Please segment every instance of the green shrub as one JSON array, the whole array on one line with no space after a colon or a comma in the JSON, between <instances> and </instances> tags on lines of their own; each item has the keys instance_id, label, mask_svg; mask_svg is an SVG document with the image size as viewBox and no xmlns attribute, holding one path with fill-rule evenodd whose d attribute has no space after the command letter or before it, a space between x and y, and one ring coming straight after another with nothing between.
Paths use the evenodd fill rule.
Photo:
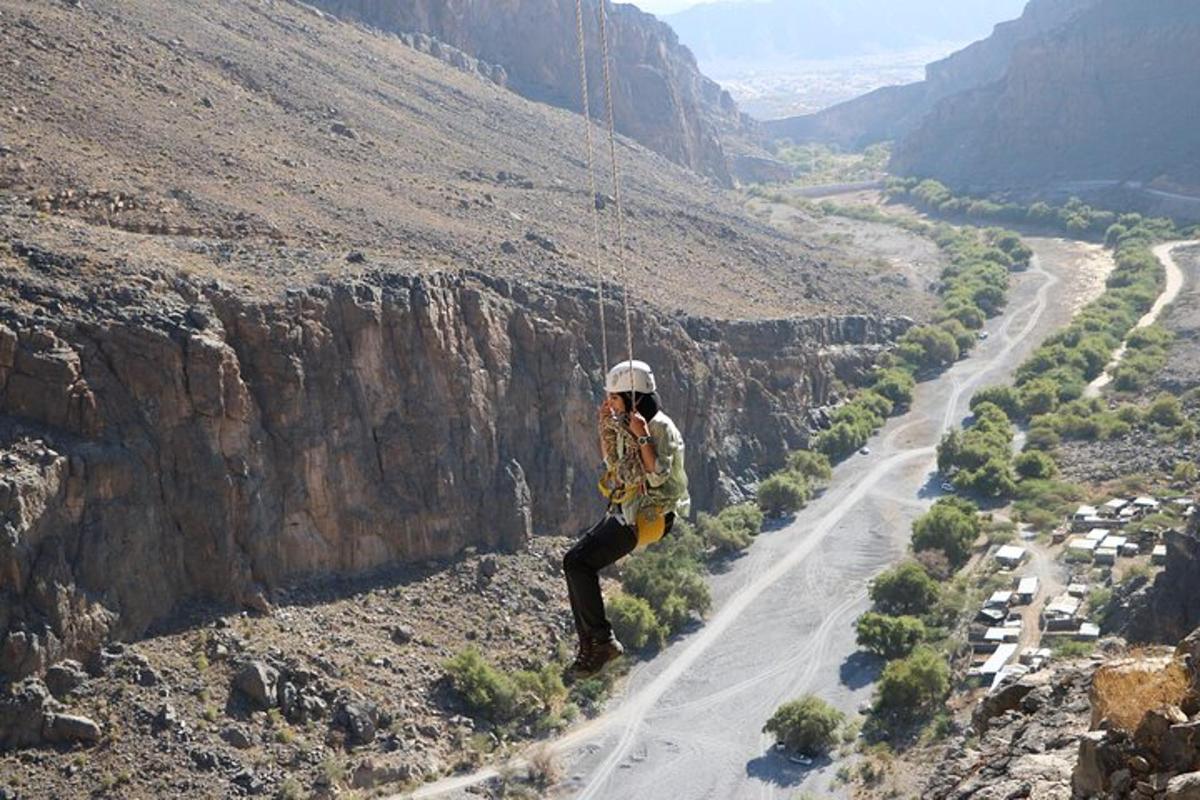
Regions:
<instances>
[{"instance_id":1,"label":"green shrub","mask_svg":"<svg viewBox=\"0 0 1200 800\"><path fill-rule=\"evenodd\" d=\"M919 712L942 700L949 691L949 667L937 652L927 647L916 647L908 657L890 662L885 668L878 685L878 705L882 710L911 714Z\"/></svg>"},{"instance_id":2,"label":"green shrub","mask_svg":"<svg viewBox=\"0 0 1200 800\"><path fill-rule=\"evenodd\" d=\"M1153 424L1169 428L1177 427L1183 424L1186 419L1178 398L1170 394L1162 393L1155 398L1145 412L1145 420Z\"/></svg>"},{"instance_id":3,"label":"green shrub","mask_svg":"<svg viewBox=\"0 0 1200 800\"><path fill-rule=\"evenodd\" d=\"M478 650L472 646L467 648L445 662L443 667L454 689L474 711L498 722L510 719L516 711L516 688L509 677L486 661Z\"/></svg>"},{"instance_id":4,"label":"green shrub","mask_svg":"<svg viewBox=\"0 0 1200 800\"><path fill-rule=\"evenodd\" d=\"M756 536L761 532L764 521L764 514L756 504L748 502L726 507L719 512L717 516L720 521L730 528L744 530L752 536Z\"/></svg>"},{"instance_id":5,"label":"green shrub","mask_svg":"<svg viewBox=\"0 0 1200 800\"><path fill-rule=\"evenodd\" d=\"M832 475L832 468L828 457L822 453L806 450L799 450L789 453L787 460L787 469L800 475L810 482L818 484L828 481Z\"/></svg>"},{"instance_id":6,"label":"green shrub","mask_svg":"<svg viewBox=\"0 0 1200 800\"><path fill-rule=\"evenodd\" d=\"M972 545L982 531L977 506L963 498L945 497L938 500L928 512L917 519L913 525L912 547L916 552L933 549L942 551L953 566L959 566L966 561Z\"/></svg>"},{"instance_id":7,"label":"green shrub","mask_svg":"<svg viewBox=\"0 0 1200 800\"><path fill-rule=\"evenodd\" d=\"M808 501L808 489L801 479L790 473L777 473L762 481L759 485L757 493L757 504L764 514L769 517L780 517L795 513Z\"/></svg>"},{"instance_id":8,"label":"green shrub","mask_svg":"<svg viewBox=\"0 0 1200 800\"><path fill-rule=\"evenodd\" d=\"M921 620L912 616L892 616L871 612L862 615L856 623L857 643L860 647L888 659L900 658L909 655L912 651L926 636L926 628Z\"/></svg>"},{"instance_id":9,"label":"green shrub","mask_svg":"<svg viewBox=\"0 0 1200 800\"><path fill-rule=\"evenodd\" d=\"M898 368L890 368L879 371L876 375L871 387L873 391L891 400L895 407L907 407L912 401L916 382L910 373Z\"/></svg>"},{"instance_id":10,"label":"green shrub","mask_svg":"<svg viewBox=\"0 0 1200 800\"><path fill-rule=\"evenodd\" d=\"M1057 468L1053 459L1046 454L1035 450L1023 453L1016 457L1014 464L1017 474L1023 478L1032 478L1047 479L1053 477Z\"/></svg>"},{"instance_id":11,"label":"green shrub","mask_svg":"<svg viewBox=\"0 0 1200 800\"><path fill-rule=\"evenodd\" d=\"M764 732L771 733L789 749L798 753L813 756L823 755L836 746L838 738L837 733L844 721L844 714L812 694L782 704L764 726Z\"/></svg>"},{"instance_id":12,"label":"green shrub","mask_svg":"<svg viewBox=\"0 0 1200 800\"><path fill-rule=\"evenodd\" d=\"M677 523L671 534L655 546L637 552L626 560L622 572L622 584L626 592L642 598L649 604L659 622L671 633L679 631L696 615L704 615L711 606L711 597L705 578L704 555L706 546L701 536L688 526Z\"/></svg>"},{"instance_id":13,"label":"green shrub","mask_svg":"<svg viewBox=\"0 0 1200 800\"><path fill-rule=\"evenodd\" d=\"M921 565L913 561L906 561L878 575L870 584L869 593L871 599L877 609L887 614L910 615L926 613L937 601L939 593L939 586L926 572Z\"/></svg>"},{"instance_id":14,"label":"green shrub","mask_svg":"<svg viewBox=\"0 0 1200 800\"><path fill-rule=\"evenodd\" d=\"M1009 419L1018 420L1023 417L1023 404L1019 391L1013 387L1007 386L991 386L980 390L973 396L970 402L971 409L974 413L981 404L988 403L994 405L1002 410Z\"/></svg>"},{"instance_id":15,"label":"green shrub","mask_svg":"<svg viewBox=\"0 0 1200 800\"><path fill-rule=\"evenodd\" d=\"M665 626L661 624L647 601L640 597L622 593L613 596L606 602L607 612L615 634L622 643L633 649L641 649L649 645L660 648L669 636Z\"/></svg>"},{"instance_id":16,"label":"green shrub","mask_svg":"<svg viewBox=\"0 0 1200 800\"><path fill-rule=\"evenodd\" d=\"M748 529L741 527L732 527L719 517L714 517L701 512L696 519L696 530L708 545L721 553L735 553L745 549L752 543L753 535Z\"/></svg>"}]
</instances>

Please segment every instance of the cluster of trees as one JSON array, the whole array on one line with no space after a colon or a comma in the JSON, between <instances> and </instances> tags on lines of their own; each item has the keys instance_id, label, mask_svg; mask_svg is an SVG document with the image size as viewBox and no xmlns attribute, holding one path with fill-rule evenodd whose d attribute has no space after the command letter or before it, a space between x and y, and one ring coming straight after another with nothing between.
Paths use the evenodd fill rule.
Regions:
<instances>
[{"instance_id":1,"label":"cluster of trees","mask_svg":"<svg viewBox=\"0 0 1200 800\"><path fill-rule=\"evenodd\" d=\"M956 195L946 186L935 180L922 180L914 178L892 178L887 183L885 194L891 198L904 200L929 212L947 216L963 216L978 220L988 220L1011 224L1032 224L1053 228L1075 237L1088 237L1099 238L1118 222L1118 215L1112 212L1095 208L1074 197L1062 206L1055 207L1041 201L1028 206L999 199L977 198Z\"/></svg>"},{"instance_id":2,"label":"cluster of trees","mask_svg":"<svg viewBox=\"0 0 1200 800\"><path fill-rule=\"evenodd\" d=\"M1174 337L1171 332L1159 325L1152 325L1144 328L1135 329L1126 339L1128 348L1121 362L1113 371L1113 385L1118 391L1135 392L1144 389L1153 377L1157 375L1167 362L1168 351Z\"/></svg>"},{"instance_id":3,"label":"cluster of trees","mask_svg":"<svg viewBox=\"0 0 1200 800\"><path fill-rule=\"evenodd\" d=\"M814 448L832 461L840 461L860 448L881 426L894 409L894 402L871 387L858 393L853 399L836 409L832 414L830 427L817 434L813 443Z\"/></svg>"},{"instance_id":4,"label":"cluster of trees","mask_svg":"<svg viewBox=\"0 0 1200 800\"><path fill-rule=\"evenodd\" d=\"M958 489L975 492L984 497L1008 497L1015 491L1017 479L1012 457L1013 425L1004 410L994 403L981 400L972 402L973 422L964 432L952 431L944 436L937 448L937 459L939 470L949 476Z\"/></svg>"}]
</instances>

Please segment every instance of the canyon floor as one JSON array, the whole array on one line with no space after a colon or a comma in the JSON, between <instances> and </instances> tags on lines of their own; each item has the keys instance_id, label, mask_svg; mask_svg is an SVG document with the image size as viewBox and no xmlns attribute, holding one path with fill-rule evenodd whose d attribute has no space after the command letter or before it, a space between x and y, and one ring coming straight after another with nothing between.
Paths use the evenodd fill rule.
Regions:
<instances>
[{"instance_id":1,"label":"canyon floor","mask_svg":"<svg viewBox=\"0 0 1200 800\"><path fill-rule=\"evenodd\" d=\"M1097 246L1057 239L1030 238L1036 257L1033 267L1015 279L1007 313L988 324L989 338L967 359L919 387L910 412L892 419L870 443L870 455L856 455L835 469L831 487L783 528L762 535L744 557L713 579L714 609L703 627L674 643L663 655L636 668L608 711L554 743L568 776L555 795L583 800L623 796L655 796L665 787L680 797L751 798L789 797L802 789L836 793L835 769L829 761L802 768L773 751L760 729L779 702L806 692L815 692L852 716L869 697L878 666L858 653L852 622L868 608L866 581L903 555L912 521L939 496L934 448L942 433L968 416L968 400L977 388L1005 381L1040 340L1067 322L1080 305L1099 294L1111 262ZM451 778L418 791L413 797L463 797L472 781L492 775L486 772L467 778Z\"/></svg>"}]
</instances>

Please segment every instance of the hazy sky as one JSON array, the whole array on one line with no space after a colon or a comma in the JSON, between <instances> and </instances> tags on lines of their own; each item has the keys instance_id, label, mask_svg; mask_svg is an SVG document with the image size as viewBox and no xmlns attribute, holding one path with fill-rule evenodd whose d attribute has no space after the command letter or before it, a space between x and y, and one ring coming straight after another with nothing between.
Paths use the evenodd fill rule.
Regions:
<instances>
[{"instance_id":1,"label":"hazy sky","mask_svg":"<svg viewBox=\"0 0 1200 800\"><path fill-rule=\"evenodd\" d=\"M705 2L712 2L716 0L632 0L633 4L645 11L658 15L669 14ZM734 0L741 3L747 0Z\"/></svg>"}]
</instances>

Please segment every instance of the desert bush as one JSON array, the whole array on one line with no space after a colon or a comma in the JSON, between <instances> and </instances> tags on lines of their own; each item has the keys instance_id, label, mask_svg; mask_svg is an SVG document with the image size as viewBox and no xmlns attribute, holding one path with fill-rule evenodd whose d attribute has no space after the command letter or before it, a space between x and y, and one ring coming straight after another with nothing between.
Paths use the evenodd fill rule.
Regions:
<instances>
[{"instance_id":1,"label":"desert bush","mask_svg":"<svg viewBox=\"0 0 1200 800\"><path fill-rule=\"evenodd\" d=\"M666 641L668 634L667 627L661 624L650 605L644 598L622 593L612 596L607 603L607 611L614 633L621 642L632 649L641 649L648 646L661 647Z\"/></svg>"},{"instance_id":2,"label":"desert bush","mask_svg":"<svg viewBox=\"0 0 1200 800\"><path fill-rule=\"evenodd\" d=\"M759 484L757 492L757 501L759 509L768 517L780 517L792 514L802 508L808 499L808 488L802 479L791 473L784 472L771 475Z\"/></svg>"},{"instance_id":3,"label":"desert bush","mask_svg":"<svg viewBox=\"0 0 1200 800\"><path fill-rule=\"evenodd\" d=\"M919 618L912 616L891 616L874 612L867 612L856 621L857 644L868 651L888 659L900 658L909 655L912 651L926 636L925 624Z\"/></svg>"},{"instance_id":4,"label":"desert bush","mask_svg":"<svg viewBox=\"0 0 1200 800\"><path fill-rule=\"evenodd\" d=\"M917 615L925 613L936 603L939 593L939 586L925 571L922 566L914 561L907 561L880 574L870 584L869 595L876 609L886 614L905 615Z\"/></svg>"},{"instance_id":5,"label":"desert bush","mask_svg":"<svg viewBox=\"0 0 1200 800\"><path fill-rule=\"evenodd\" d=\"M785 703L778 708L764 726L764 732L771 733L790 750L810 756L819 756L825 754L837 744L837 733L844 721L844 714L812 694Z\"/></svg>"}]
</instances>

